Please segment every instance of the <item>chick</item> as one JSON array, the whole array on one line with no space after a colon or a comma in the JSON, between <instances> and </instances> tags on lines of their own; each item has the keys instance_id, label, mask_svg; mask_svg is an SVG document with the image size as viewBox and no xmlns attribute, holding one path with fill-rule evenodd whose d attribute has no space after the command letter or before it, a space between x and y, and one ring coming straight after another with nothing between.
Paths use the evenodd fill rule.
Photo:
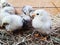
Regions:
<instances>
[{"instance_id":1,"label":"chick","mask_svg":"<svg viewBox=\"0 0 60 45\"><path fill-rule=\"evenodd\" d=\"M0 25L1 27L1 22L4 17L7 16L14 14L15 14L15 9L12 7L3 7L5 8L1 9L0 14Z\"/></svg>"},{"instance_id":2,"label":"chick","mask_svg":"<svg viewBox=\"0 0 60 45\"><path fill-rule=\"evenodd\" d=\"M6 12L2 11L0 11L0 26L1 28L2 20L5 16L9 16L10 14Z\"/></svg>"},{"instance_id":3,"label":"chick","mask_svg":"<svg viewBox=\"0 0 60 45\"><path fill-rule=\"evenodd\" d=\"M5 27L7 31L13 31L19 29L21 29L23 25L23 18L17 15L11 15L4 17L2 20L2 27Z\"/></svg>"},{"instance_id":4,"label":"chick","mask_svg":"<svg viewBox=\"0 0 60 45\"><path fill-rule=\"evenodd\" d=\"M9 7L5 7L1 9L1 12L6 12L10 14L15 14L15 8L11 6Z\"/></svg>"},{"instance_id":5,"label":"chick","mask_svg":"<svg viewBox=\"0 0 60 45\"><path fill-rule=\"evenodd\" d=\"M1 8L3 8L7 6L13 6L6 1L8 0L0 0Z\"/></svg>"},{"instance_id":6,"label":"chick","mask_svg":"<svg viewBox=\"0 0 60 45\"><path fill-rule=\"evenodd\" d=\"M31 7L33 6L28 5L24 5L26 6L23 6L22 11L25 15L29 15L30 17L30 13L35 10Z\"/></svg>"},{"instance_id":7,"label":"chick","mask_svg":"<svg viewBox=\"0 0 60 45\"><path fill-rule=\"evenodd\" d=\"M32 21L31 20L30 16L26 15L23 13L21 16L24 20L28 21Z\"/></svg>"},{"instance_id":8,"label":"chick","mask_svg":"<svg viewBox=\"0 0 60 45\"><path fill-rule=\"evenodd\" d=\"M32 26L37 30L35 31L39 31L39 32L48 34L51 33L52 29L51 31L52 20L51 22L51 17L50 17L48 12L42 9L37 9L39 10L35 10L32 15L34 18L32 21Z\"/></svg>"},{"instance_id":9,"label":"chick","mask_svg":"<svg viewBox=\"0 0 60 45\"><path fill-rule=\"evenodd\" d=\"M31 20L30 16L26 15L24 13L20 15L23 19L24 20L23 25L24 30L29 28L31 24ZM27 27L27 28L26 29L26 27Z\"/></svg>"},{"instance_id":10,"label":"chick","mask_svg":"<svg viewBox=\"0 0 60 45\"><path fill-rule=\"evenodd\" d=\"M23 14L20 16L22 16L24 20L24 24L23 27L25 28L26 27L30 28L31 26L31 21L32 19L30 15L31 15L34 10L32 6L28 5L24 5L26 6L23 6L22 10Z\"/></svg>"},{"instance_id":11,"label":"chick","mask_svg":"<svg viewBox=\"0 0 60 45\"><path fill-rule=\"evenodd\" d=\"M1 5L2 4L8 1L6 0L0 0Z\"/></svg>"}]
</instances>

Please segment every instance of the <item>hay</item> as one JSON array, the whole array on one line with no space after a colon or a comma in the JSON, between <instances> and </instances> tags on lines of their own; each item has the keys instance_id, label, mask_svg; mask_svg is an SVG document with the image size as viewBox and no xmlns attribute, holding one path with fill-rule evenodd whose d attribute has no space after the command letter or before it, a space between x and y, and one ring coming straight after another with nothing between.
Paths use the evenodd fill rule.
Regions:
<instances>
[{"instance_id":1,"label":"hay","mask_svg":"<svg viewBox=\"0 0 60 45\"><path fill-rule=\"evenodd\" d=\"M54 33L50 35L45 35L38 32L34 33L36 34L31 34L35 31L32 31L35 29L31 29L26 31L18 31L14 33L7 32L5 29L0 29L0 45L60 45L60 15L59 14L55 16L51 16L52 18L53 24L52 22L53 26L52 24L52 29L55 30L55 33ZM19 32L19 33L18 34L18 32Z\"/></svg>"}]
</instances>

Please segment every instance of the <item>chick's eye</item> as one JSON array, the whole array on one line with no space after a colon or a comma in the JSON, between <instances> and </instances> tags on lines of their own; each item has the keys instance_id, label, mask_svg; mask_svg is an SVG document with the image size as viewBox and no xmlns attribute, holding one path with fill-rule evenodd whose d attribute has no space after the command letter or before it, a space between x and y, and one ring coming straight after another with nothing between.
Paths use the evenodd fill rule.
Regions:
<instances>
[{"instance_id":1,"label":"chick's eye","mask_svg":"<svg viewBox=\"0 0 60 45\"><path fill-rule=\"evenodd\" d=\"M38 15L39 15L39 13L35 14Z\"/></svg>"}]
</instances>

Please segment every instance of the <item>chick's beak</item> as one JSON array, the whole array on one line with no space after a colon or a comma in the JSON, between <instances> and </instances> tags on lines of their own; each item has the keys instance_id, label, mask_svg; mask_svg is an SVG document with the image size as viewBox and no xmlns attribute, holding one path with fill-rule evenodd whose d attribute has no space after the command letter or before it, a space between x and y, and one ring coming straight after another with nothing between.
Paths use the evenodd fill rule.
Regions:
<instances>
[{"instance_id":1,"label":"chick's beak","mask_svg":"<svg viewBox=\"0 0 60 45\"><path fill-rule=\"evenodd\" d=\"M34 14L32 14L32 18L33 18L37 15Z\"/></svg>"}]
</instances>

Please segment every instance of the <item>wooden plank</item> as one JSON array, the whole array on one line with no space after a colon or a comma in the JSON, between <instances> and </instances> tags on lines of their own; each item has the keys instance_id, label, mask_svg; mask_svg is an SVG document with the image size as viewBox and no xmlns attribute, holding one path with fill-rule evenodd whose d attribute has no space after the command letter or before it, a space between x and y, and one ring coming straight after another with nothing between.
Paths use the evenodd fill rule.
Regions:
<instances>
[{"instance_id":1,"label":"wooden plank","mask_svg":"<svg viewBox=\"0 0 60 45\"><path fill-rule=\"evenodd\" d=\"M44 9L50 13L51 14L55 15L59 13L60 13L60 12L57 12L59 11L55 9L57 8L33 8L36 9ZM17 13L20 14L22 13L21 9L23 8L16 8ZM59 9L60 11L60 8L58 8Z\"/></svg>"},{"instance_id":2,"label":"wooden plank","mask_svg":"<svg viewBox=\"0 0 60 45\"><path fill-rule=\"evenodd\" d=\"M54 7L50 2L49 0L9 0L7 1L11 3L16 7L23 7L25 5L30 5L34 7Z\"/></svg>"},{"instance_id":3,"label":"wooden plank","mask_svg":"<svg viewBox=\"0 0 60 45\"><path fill-rule=\"evenodd\" d=\"M14 7L19 7L19 8L16 8L17 11L19 15L21 13L21 10L24 5L31 5L32 7L37 7L33 9L42 9L38 7L45 7L45 8L41 8L47 10L50 13L53 14L54 16L55 14L60 13L60 0L8 0L9 3L11 3ZM58 8L51 8L51 7L58 7ZM49 7L49 8L46 8L46 7ZM55 5L54 5L55 4Z\"/></svg>"},{"instance_id":4,"label":"wooden plank","mask_svg":"<svg viewBox=\"0 0 60 45\"><path fill-rule=\"evenodd\" d=\"M52 2L57 6L55 7L60 7L60 0L54 0Z\"/></svg>"}]
</instances>

